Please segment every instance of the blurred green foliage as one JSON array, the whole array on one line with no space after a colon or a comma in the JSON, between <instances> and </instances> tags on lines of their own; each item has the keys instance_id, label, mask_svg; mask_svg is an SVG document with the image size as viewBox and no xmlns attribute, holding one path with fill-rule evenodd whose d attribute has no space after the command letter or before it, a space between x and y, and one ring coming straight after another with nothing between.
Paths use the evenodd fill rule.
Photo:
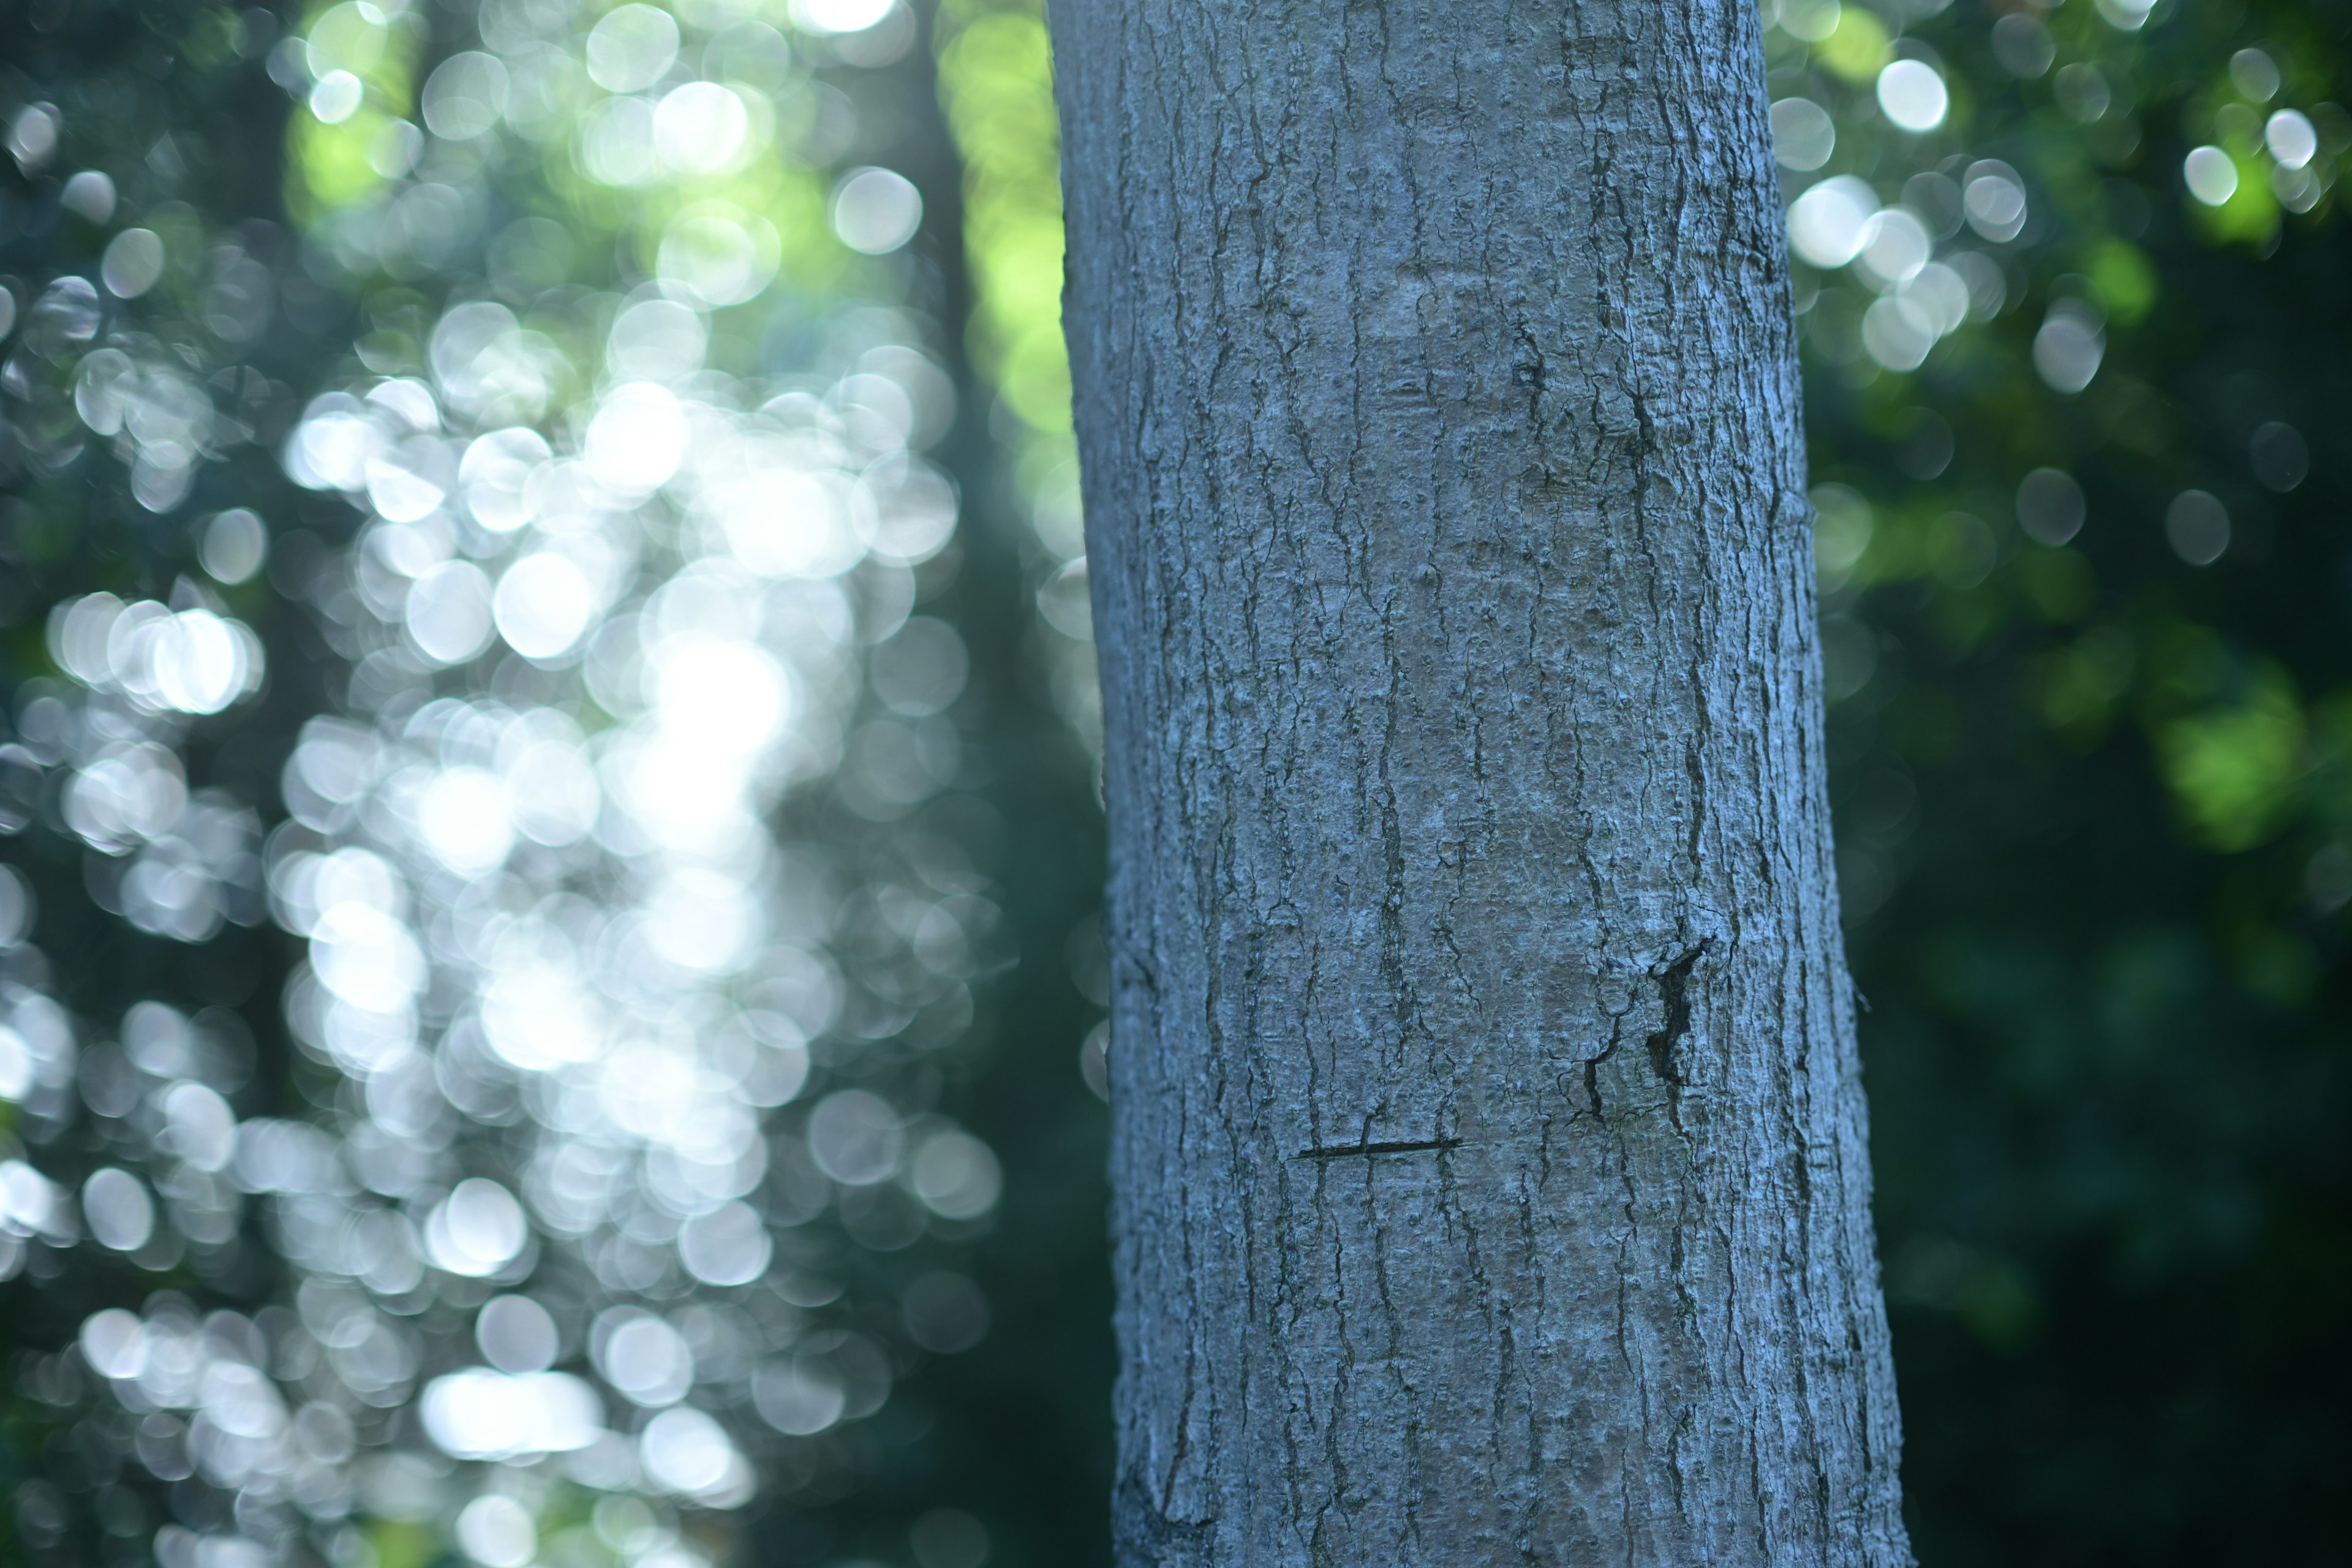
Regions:
<instances>
[{"instance_id":1,"label":"blurred green foliage","mask_svg":"<svg viewBox=\"0 0 2352 1568\"><path fill-rule=\"evenodd\" d=\"M2347 1168L2341 1129L2352 1109L2344 906L2352 888L2345 777L2352 572L2347 532L2347 237L2336 182L2352 132L2338 100L2352 11L2338 4L2067 4L2053 7L1961 5L1903 26L1897 46L1934 58L1953 84L1950 120L1923 138L1892 130L1830 43L1771 36L1772 96L1811 95L1832 109L1838 150L1820 174L1856 173L1894 201L1910 175L2000 159L2021 175L2029 216L2015 239L1988 245L2008 297L1998 315L1943 338L1913 372L1890 371L1824 312L1852 284L1800 268L1814 475L1831 486L1822 532L1834 797L1874 1131L1882 1242L1908 1436L1905 1471L1917 1550L1926 1563L2340 1561L2344 1532L2327 1499L2345 1464ZM2095 312L2105 354L2080 392L2060 391L2037 366L2037 343L2070 300ZM2039 468L2071 475L2083 498L2079 532L2022 483ZM2236 184L2218 205L2194 191L2194 149L2225 150ZM2188 491L2224 511L2225 548L2195 533ZM2297 152L2289 110L2315 129L2317 151L2292 166Z\"/></svg>"},{"instance_id":2,"label":"blurred green foliage","mask_svg":"<svg viewBox=\"0 0 2352 1568\"><path fill-rule=\"evenodd\" d=\"M15 741L27 703L61 686L42 631L49 605L90 591L163 597L192 565L199 545L191 513L283 501L286 488L269 447L286 428L286 381L301 376L342 322L337 304L297 277L280 291L268 271L286 264L291 244L277 222L283 103L260 63L278 33L268 11L121 0L36 0L0 6L0 93L15 130L27 105L50 105L72 124L77 162L58 168L19 153L0 171L0 272L16 325L51 277L102 274L110 226L61 199L77 166L117 170L103 206L141 215L167 254L140 321L147 339L211 389L226 416L178 515L162 518L135 501L121 468L89 483L86 432L72 403L71 352L29 353L24 331L13 340L0 426L0 729ZM129 1424L89 1415L85 1379L42 1365L37 1352L68 1342L85 1314L175 1289L249 1310L271 1298L281 1279L266 1248L237 1243L142 1272L122 1259L36 1247L26 1274L0 1293L0 1345L8 1358L0 1409L0 1493L10 1504L0 1562L116 1562L144 1552L159 1521L156 1494L119 1483ZM79 844L59 834L9 838L6 859L37 900L46 953L10 942L0 955L0 989L45 991L81 1016L118 1016L131 999L166 994L211 1010L209 1019L247 1047L248 1109L269 1115L295 1109L276 993L296 949L281 932L247 920L194 946L132 927L87 878ZM185 749L190 781L266 801L292 729L323 702L316 646L260 579L222 589L226 605L260 635L280 673L241 726L196 735ZM47 1170L70 1184L110 1153L83 1135L46 1151ZM21 1157L27 1117L12 1104L0 1122L0 1152ZM15 834L27 813L15 776L5 815Z\"/></svg>"}]
</instances>

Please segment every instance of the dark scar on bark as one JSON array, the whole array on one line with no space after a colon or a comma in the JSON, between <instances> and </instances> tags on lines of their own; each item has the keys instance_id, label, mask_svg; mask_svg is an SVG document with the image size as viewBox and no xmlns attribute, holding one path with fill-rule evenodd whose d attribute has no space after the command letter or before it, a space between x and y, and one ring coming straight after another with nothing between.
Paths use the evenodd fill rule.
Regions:
<instances>
[{"instance_id":1,"label":"dark scar on bark","mask_svg":"<svg viewBox=\"0 0 2352 1568\"><path fill-rule=\"evenodd\" d=\"M1658 976L1662 998L1666 1009L1665 1026L1645 1037L1644 1045L1657 1076L1673 1088L1684 1087L1685 1080L1674 1069L1673 1050L1689 1032L1692 1015L1687 992L1691 973L1709 944L1704 941L1685 953Z\"/></svg>"},{"instance_id":2,"label":"dark scar on bark","mask_svg":"<svg viewBox=\"0 0 2352 1568\"><path fill-rule=\"evenodd\" d=\"M1300 1151L1294 1158L1302 1160L1323 1161L1351 1157L1428 1152L1444 1152L1462 1146L1464 1140L1457 1136L1427 1140L1381 1142L1312 1148Z\"/></svg>"}]
</instances>

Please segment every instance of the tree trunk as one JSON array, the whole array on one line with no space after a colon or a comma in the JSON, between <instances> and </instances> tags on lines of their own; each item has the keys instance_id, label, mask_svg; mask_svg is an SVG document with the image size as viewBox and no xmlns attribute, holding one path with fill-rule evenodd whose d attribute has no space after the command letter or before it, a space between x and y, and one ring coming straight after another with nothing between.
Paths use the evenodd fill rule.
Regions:
<instances>
[{"instance_id":1,"label":"tree trunk","mask_svg":"<svg viewBox=\"0 0 2352 1568\"><path fill-rule=\"evenodd\" d=\"M1831 871L1809 521L1788 287L1754 0L1064 0L1055 19L1071 238L1067 305L1108 726L1116 1265L1119 1295L1118 1552L1123 1564L1902 1564L1898 1423L1871 1230L1865 1125Z\"/></svg>"}]
</instances>

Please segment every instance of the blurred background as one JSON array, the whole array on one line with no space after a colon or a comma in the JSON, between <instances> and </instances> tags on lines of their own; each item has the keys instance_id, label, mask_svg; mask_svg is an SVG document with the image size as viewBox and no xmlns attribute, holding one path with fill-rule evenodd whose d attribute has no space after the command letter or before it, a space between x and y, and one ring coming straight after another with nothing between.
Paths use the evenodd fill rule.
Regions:
<instances>
[{"instance_id":1,"label":"blurred background","mask_svg":"<svg viewBox=\"0 0 2352 1568\"><path fill-rule=\"evenodd\" d=\"M0 1468L10 1561L52 1568L636 1568L1080 1565L1108 1560L1097 714L1059 298L1057 142L1043 12L1024 0L379 0L244 9L178 0L6 0L0 14ZM1765 38L1805 356L1841 879L1858 984L1916 1544L1926 1563L2342 1562L2352 1248L2345 905L2352 900L2352 539L2347 532L2346 5L2228 0L1778 0Z\"/></svg>"}]
</instances>

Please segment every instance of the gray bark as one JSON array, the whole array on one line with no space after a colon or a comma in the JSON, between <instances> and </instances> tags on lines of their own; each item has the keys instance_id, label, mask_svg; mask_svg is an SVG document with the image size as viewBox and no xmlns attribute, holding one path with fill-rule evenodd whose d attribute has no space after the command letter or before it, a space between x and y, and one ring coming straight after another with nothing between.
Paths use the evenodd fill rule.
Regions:
<instances>
[{"instance_id":1,"label":"gray bark","mask_svg":"<svg viewBox=\"0 0 2352 1568\"><path fill-rule=\"evenodd\" d=\"M1754 0L1061 0L1055 16L1071 243L1067 303L1108 731L1118 1462L1114 1528L1127 1564L1903 1564L1896 1406L1871 1231L1865 1123L1832 884L1798 386Z\"/></svg>"}]
</instances>

